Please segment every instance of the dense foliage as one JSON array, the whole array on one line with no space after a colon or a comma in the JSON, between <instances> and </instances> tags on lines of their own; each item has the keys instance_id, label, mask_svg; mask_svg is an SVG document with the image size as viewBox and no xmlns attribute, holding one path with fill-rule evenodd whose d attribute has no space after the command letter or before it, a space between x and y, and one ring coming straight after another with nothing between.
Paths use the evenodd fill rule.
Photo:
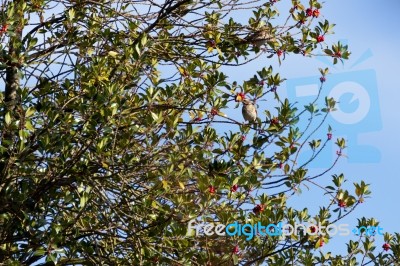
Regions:
<instances>
[{"instance_id":1,"label":"dense foliage","mask_svg":"<svg viewBox=\"0 0 400 266\"><path fill-rule=\"evenodd\" d=\"M335 109L336 99L325 98L325 106L318 106L316 101L305 107L296 105L281 97L279 88L285 80L270 66L278 63L285 68L285 56L304 56L325 55L337 63L349 56L346 45L325 43L324 36L331 34L334 25L321 15L323 8L318 1L292 1L288 11L280 1L193 0L167 1L137 0L77 0L71 1L23 0L2 0L0 40L1 42L0 67L4 90L1 98L0 225L0 261L8 265L75 265L228 265L232 264L253 265L266 262L272 265L358 265L372 262L378 265L393 265L400 253L398 235L385 234L386 250L375 249L373 236L364 235L348 244L348 254L337 256L319 252L320 246L329 241L329 236L303 234L277 237L259 236L248 242L244 237L194 235L188 228L189 220L201 222L268 224L282 221L292 224L313 220L322 225L334 224L350 212L370 194L367 183L348 185L343 174L332 175L332 186L324 187L317 182L321 176L327 176L347 145L343 139L335 139L324 119ZM325 191L330 202L314 214L305 209L297 210L286 205L287 199L302 192L303 185ZM332 167L318 174L309 174L308 167L330 140L338 146L337 158ZM253 100L259 105L258 120L253 123L244 123L237 108L244 97ZM262 68L256 73L246 73L245 64L258 59ZM242 68L243 78L230 77L228 67ZM306 146L311 147L313 154L303 162L298 161ZM377 226L376 220L361 218L358 225ZM328 75L328 69L321 69L321 90ZM300 118L309 121L304 129L297 126ZM323 131L326 139L316 138L314 133Z\"/></svg>"}]
</instances>

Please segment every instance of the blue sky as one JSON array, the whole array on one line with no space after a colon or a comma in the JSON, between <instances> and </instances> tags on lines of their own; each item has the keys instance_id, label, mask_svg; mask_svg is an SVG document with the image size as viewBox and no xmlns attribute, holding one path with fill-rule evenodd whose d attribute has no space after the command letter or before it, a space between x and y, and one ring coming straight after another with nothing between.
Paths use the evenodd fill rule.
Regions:
<instances>
[{"instance_id":1,"label":"blue sky","mask_svg":"<svg viewBox=\"0 0 400 266\"><path fill-rule=\"evenodd\" d=\"M343 172L350 183L355 182L362 179L371 184L372 196L354 212L342 221L351 225L356 225L357 219L362 216L376 218L385 232L400 232L400 216L398 206L400 181L397 167L400 144L398 133L400 129L398 114L400 90L399 74L400 68L400 18L397 13L400 9L400 2L395 0L378 1L348 0L337 0L327 1L321 13L330 21L336 24L335 34L325 39L328 43L337 40L343 40L347 42L352 52L351 59L343 65L338 65L335 69L330 67L332 75L327 78L335 80L335 75L345 75L348 82L361 83L363 79L366 83L362 85L370 97L370 110L374 115L366 115L364 119L358 123L345 125L339 123L331 125L339 129L335 133L347 139L349 147L349 158L341 161L332 173ZM314 75L316 68L328 66L317 59L311 59L305 64L301 64L302 59L289 59L281 68L283 73L289 79L304 78ZM317 189L313 188L310 192L293 199L293 205L317 208L322 193L316 193ZM326 248L345 254L347 238L336 237ZM347 104L354 105L346 109L346 97L339 108L350 113L363 106L363 98L357 99L356 95L356 101ZM367 145L373 148L361 154L354 153L352 157L350 150L356 145ZM383 238L378 238L378 243L382 242Z\"/></svg>"},{"instance_id":2,"label":"blue sky","mask_svg":"<svg viewBox=\"0 0 400 266\"><path fill-rule=\"evenodd\" d=\"M352 227L357 225L357 219L363 216L376 218L385 232L400 232L400 216L398 208L400 181L397 167L400 144L398 133L400 129L398 114L400 94L400 50L400 18L397 13L400 9L400 1L396 0L375 1L355 0L332 0L325 3L321 12L322 18L336 24L334 35L326 36L325 40L328 45L340 40L347 43L352 54L350 59L343 64L330 65L317 58L304 58L300 56L289 56L279 67L277 63L263 57L248 65L237 69L230 69L232 77L236 79L246 74L242 79L247 79L264 66L274 65L276 71L289 80L279 90L283 95L293 93L293 83L300 82L306 83L314 80L318 83L319 67L330 68L325 94L341 95L339 107L342 117L328 121L334 127L333 136L346 138L349 148L344 152L349 158L343 158L329 175L319 180L326 185L330 180L330 174L340 173L344 173L353 192L352 183L364 180L371 185L372 196L340 223L347 223ZM318 188L312 187L310 191L305 190L302 195L291 198L290 204L298 208L307 207L315 214L321 202L329 201ZM345 243L351 238L337 237L322 249L342 254L347 254ZM330 158L324 158L314 170L318 172ZM291 1L281 1L278 7L282 13L288 10L280 7ZM333 147L326 152L331 156L335 154ZM378 237L378 244L383 243L383 237Z\"/></svg>"},{"instance_id":3,"label":"blue sky","mask_svg":"<svg viewBox=\"0 0 400 266\"><path fill-rule=\"evenodd\" d=\"M376 75L377 89L380 118L373 117L365 121L371 125L382 124L381 129L373 132L362 133L364 129L363 125L359 127L359 141L376 147L380 153L381 157L379 161L374 163L358 163L342 162L337 169L345 173L349 179L362 179L371 184L372 197L346 219L350 223L360 216L375 217L386 232L400 232L400 216L398 207L400 182L398 170L396 166L399 161L398 151L400 147L400 142L398 138L399 127L398 108L398 101L400 94L400 84L398 80L400 67L400 33L399 29L400 21L398 14L400 7L400 2L395 0L375 1L352 0L352 1L339 0L327 2L325 11L327 16L336 23L336 37L340 39L347 39L353 53L351 62L345 64L345 68L355 59L361 56L364 51L370 49L372 53L371 57L351 70L359 71L369 69L375 71ZM344 71L348 70L338 70L337 72ZM342 246L341 250L346 250Z\"/></svg>"}]
</instances>

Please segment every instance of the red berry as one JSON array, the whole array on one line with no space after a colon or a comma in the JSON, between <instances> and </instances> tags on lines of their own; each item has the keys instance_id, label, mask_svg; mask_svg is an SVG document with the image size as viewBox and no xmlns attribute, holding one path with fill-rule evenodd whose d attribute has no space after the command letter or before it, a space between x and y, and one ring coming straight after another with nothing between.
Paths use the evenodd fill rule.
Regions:
<instances>
[{"instance_id":1,"label":"red berry","mask_svg":"<svg viewBox=\"0 0 400 266\"><path fill-rule=\"evenodd\" d=\"M340 200L338 201L338 205L341 209L342 208L346 207L346 202L342 201L344 200Z\"/></svg>"},{"instance_id":2,"label":"red berry","mask_svg":"<svg viewBox=\"0 0 400 266\"><path fill-rule=\"evenodd\" d=\"M208 43L208 46L214 48L216 48L216 42L214 40L210 40Z\"/></svg>"},{"instance_id":3,"label":"red berry","mask_svg":"<svg viewBox=\"0 0 400 266\"><path fill-rule=\"evenodd\" d=\"M253 208L253 212L256 214L257 214L261 213L264 209L264 205L262 204L258 204Z\"/></svg>"},{"instance_id":4,"label":"red berry","mask_svg":"<svg viewBox=\"0 0 400 266\"><path fill-rule=\"evenodd\" d=\"M271 119L270 123L273 125L275 125L279 123L279 122L278 118L274 117L276 118Z\"/></svg>"},{"instance_id":5,"label":"red berry","mask_svg":"<svg viewBox=\"0 0 400 266\"><path fill-rule=\"evenodd\" d=\"M317 227L315 226L311 226L310 228L310 232L313 233L315 233L317 229Z\"/></svg>"},{"instance_id":6,"label":"red berry","mask_svg":"<svg viewBox=\"0 0 400 266\"><path fill-rule=\"evenodd\" d=\"M342 57L342 55L340 51L339 51L335 53L333 57L340 58Z\"/></svg>"},{"instance_id":7,"label":"red berry","mask_svg":"<svg viewBox=\"0 0 400 266\"><path fill-rule=\"evenodd\" d=\"M321 239L320 242L320 247L323 247L324 245L325 244L323 239Z\"/></svg>"},{"instance_id":8,"label":"red berry","mask_svg":"<svg viewBox=\"0 0 400 266\"><path fill-rule=\"evenodd\" d=\"M239 252L239 247L237 245L233 248L232 252L235 254L238 254Z\"/></svg>"},{"instance_id":9,"label":"red berry","mask_svg":"<svg viewBox=\"0 0 400 266\"><path fill-rule=\"evenodd\" d=\"M214 116L218 114L218 110L216 108L212 108L211 111L211 115Z\"/></svg>"},{"instance_id":10,"label":"red berry","mask_svg":"<svg viewBox=\"0 0 400 266\"><path fill-rule=\"evenodd\" d=\"M313 17L318 18L320 14L320 11L317 9L315 9L312 13Z\"/></svg>"},{"instance_id":11,"label":"red berry","mask_svg":"<svg viewBox=\"0 0 400 266\"><path fill-rule=\"evenodd\" d=\"M7 31L8 27L8 24L5 24L1 26L0 30L0 34L2 34Z\"/></svg>"},{"instance_id":12,"label":"red berry","mask_svg":"<svg viewBox=\"0 0 400 266\"><path fill-rule=\"evenodd\" d=\"M321 35L317 37L317 42L319 43L324 41L324 37L325 36Z\"/></svg>"},{"instance_id":13,"label":"red berry","mask_svg":"<svg viewBox=\"0 0 400 266\"><path fill-rule=\"evenodd\" d=\"M326 80L325 76L324 76L320 77L321 84L322 83L326 81Z\"/></svg>"},{"instance_id":14,"label":"red berry","mask_svg":"<svg viewBox=\"0 0 400 266\"><path fill-rule=\"evenodd\" d=\"M309 9L306 9L306 15L309 17L313 15L313 10L311 8L307 8Z\"/></svg>"},{"instance_id":15,"label":"red berry","mask_svg":"<svg viewBox=\"0 0 400 266\"><path fill-rule=\"evenodd\" d=\"M329 141L330 140L332 139L332 133L327 133L327 137Z\"/></svg>"},{"instance_id":16,"label":"red berry","mask_svg":"<svg viewBox=\"0 0 400 266\"><path fill-rule=\"evenodd\" d=\"M280 169L283 169L284 166L283 163L280 163L279 166Z\"/></svg>"},{"instance_id":17,"label":"red berry","mask_svg":"<svg viewBox=\"0 0 400 266\"><path fill-rule=\"evenodd\" d=\"M212 194L216 193L215 192L215 187L211 185L209 187L209 192Z\"/></svg>"},{"instance_id":18,"label":"red berry","mask_svg":"<svg viewBox=\"0 0 400 266\"><path fill-rule=\"evenodd\" d=\"M260 80L258 83L258 85L263 86L264 84L264 80Z\"/></svg>"},{"instance_id":19,"label":"red berry","mask_svg":"<svg viewBox=\"0 0 400 266\"><path fill-rule=\"evenodd\" d=\"M236 184L232 186L230 190L232 192L236 192L238 188L238 185Z\"/></svg>"},{"instance_id":20,"label":"red berry","mask_svg":"<svg viewBox=\"0 0 400 266\"><path fill-rule=\"evenodd\" d=\"M258 205L254 207L253 210L254 213L257 214L260 212L260 208Z\"/></svg>"},{"instance_id":21,"label":"red berry","mask_svg":"<svg viewBox=\"0 0 400 266\"><path fill-rule=\"evenodd\" d=\"M278 51L276 52L279 58L283 53L283 51L279 49L280 50L276 50Z\"/></svg>"},{"instance_id":22,"label":"red berry","mask_svg":"<svg viewBox=\"0 0 400 266\"><path fill-rule=\"evenodd\" d=\"M384 243L382 247L385 251L391 250L390 249L391 247L389 243Z\"/></svg>"},{"instance_id":23,"label":"red berry","mask_svg":"<svg viewBox=\"0 0 400 266\"><path fill-rule=\"evenodd\" d=\"M241 139L243 142L246 138L246 136L244 135L243 136L242 134Z\"/></svg>"}]
</instances>

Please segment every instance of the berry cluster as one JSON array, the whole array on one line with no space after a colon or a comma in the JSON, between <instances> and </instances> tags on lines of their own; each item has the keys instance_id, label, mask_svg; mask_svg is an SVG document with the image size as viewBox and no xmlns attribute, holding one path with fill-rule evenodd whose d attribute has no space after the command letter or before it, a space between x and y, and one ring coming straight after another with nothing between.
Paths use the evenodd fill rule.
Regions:
<instances>
[{"instance_id":1,"label":"berry cluster","mask_svg":"<svg viewBox=\"0 0 400 266\"><path fill-rule=\"evenodd\" d=\"M264 211L264 205L262 204L258 204L253 208L253 212L257 215L263 211Z\"/></svg>"},{"instance_id":2,"label":"berry cluster","mask_svg":"<svg viewBox=\"0 0 400 266\"><path fill-rule=\"evenodd\" d=\"M6 32L7 32L8 26L7 24L3 24L0 29L0 35L1 35Z\"/></svg>"},{"instance_id":3,"label":"berry cluster","mask_svg":"<svg viewBox=\"0 0 400 266\"><path fill-rule=\"evenodd\" d=\"M308 8L307 10L306 8L306 15L309 17L314 16L312 17L318 18L320 14L320 11L317 9Z\"/></svg>"},{"instance_id":4,"label":"berry cluster","mask_svg":"<svg viewBox=\"0 0 400 266\"><path fill-rule=\"evenodd\" d=\"M390 249L391 247L389 243L384 243L382 247L385 251L391 250Z\"/></svg>"}]
</instances>

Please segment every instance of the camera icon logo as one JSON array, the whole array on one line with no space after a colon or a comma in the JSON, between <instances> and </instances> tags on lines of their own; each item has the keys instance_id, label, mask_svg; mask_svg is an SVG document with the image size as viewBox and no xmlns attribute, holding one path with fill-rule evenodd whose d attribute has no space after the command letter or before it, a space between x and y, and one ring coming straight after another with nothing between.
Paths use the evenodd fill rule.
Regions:
<instances>
[{"instance_id":1,"label":"camera icon logo","mask_svg":"<svg viewBox=\"0 0 400 266\"><path fill-rule=\"evenodd\" d=\"M344 137L348 145L346 152L348 159L348 163L378 163L381 158L380 150L371 143L361 143L359 139L361 134L379 131L382 129L382 123L379 104L378 91L376 73L373 69L368 70L350 71L328 75L321 92L322 97L317 103L320 109L324 107L324 100L325 96L332 97L338 102L336 106L337 110L330 113L327 118L326 127L329 125L333 128L334 135ZM300 108L312 102L318 94L320 85L318 76L306 77L286 80L286 86L289 100L297 103L296 107ZM311 167L327 167L333 163L334 159L334 142L330 142L326 149L321 152L320 156L309 165ZM306 113L299 121L299 128L305 128L308 121ZM322 129L318 131L325 135L315 135L315 138L326 139L326 133ZM302 156L305 162L311 154L311 150L304 152ZM322 116L314 118L317 120Z\"/></svg>"}]
</instances>

